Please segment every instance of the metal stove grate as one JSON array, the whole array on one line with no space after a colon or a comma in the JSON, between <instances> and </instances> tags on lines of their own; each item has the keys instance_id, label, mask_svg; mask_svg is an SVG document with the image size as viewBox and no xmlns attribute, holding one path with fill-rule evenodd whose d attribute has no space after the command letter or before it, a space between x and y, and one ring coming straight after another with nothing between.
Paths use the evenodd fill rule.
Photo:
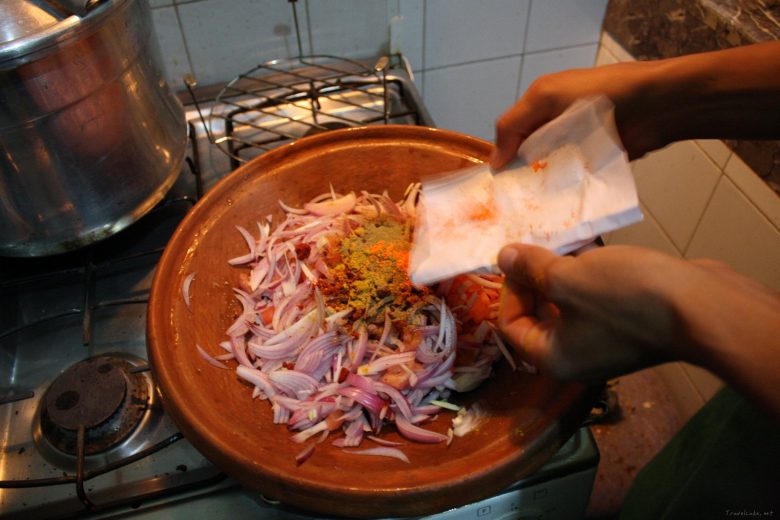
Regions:
<instances>
[{"instance_id":1,"label":"metal stove grate","mask_svg":"<svg viewBox=\"0 0 780 520\"><path fill-rule=\"evenodd\" d=\"M68 280L81 287L82 304L50 312L44 312L30 319L19 319L8 324L4 321L0 333L0 341L31 333L43 327L57 326L58 322L73 317L80 317L82 341L86 354L93 341L93 317L96 312L111 307L147 305L149 296L148 291L126 297L114 298L96 297L97 279L111 272L138 268L139 262L153 268L163 251L164 247L152 246L97 259L102 244L95 244L60 261L56 268L39 270L33 267L29 274L23 266L17 274L11 274L15 269L7 269L0 280L0 294L18 294L59 281ZM27 489L74 484L77 497L85 509L94 511L128 504L211 484L226 477L217 469L192 479L180 479L178 485L159 486L160 479L155 477L125 485L121 496L115 496L109 501L94 501L89 495L86 484L94 479L125 467L155 454L183 439L182 433L176 432L132 454L92 467L87 464L88 446L85 436L86 428L81 424L77 431L75 473L62 472L62 476L42 478L16 478L0 480L0 489ZM145 221L165 218L162 214L178 206L185 214L202 195L202 181L197 155L194 160L188 157L186 162L193 177L193 193L167 198L144 217ZM24 388L13 387L0 390L0 406L36 398L36 391ZM129 370L132 375L149 372L149 365L139 358ZM190 140L194 140L194 131L190 127ZM22 263L10 260L13 265Z\"/></svg>"},{"instance_id":2,"label":"metal stove grate","mask_svg":"<svg viewBox=\"0 0 780 520\"><path fill-rule=\"evenodd\" d=\"M402 87L393 77L388 77L388 69L392 66L390 57L380 57L372 66L362 62L329 55L303 55L295 0L291 0L298 46L298 57L273 60L259 65L239 75L222 88L207 116L202 112L194 91L197 82L191 75L184 78L192 99L198 110L211 142L230 158L231 170L261 153L298 138L334 129L374 124L405 123L411 119L414 124L423 124L418 110L409 108L399 101Z\"/></svg>"}]
</instances>

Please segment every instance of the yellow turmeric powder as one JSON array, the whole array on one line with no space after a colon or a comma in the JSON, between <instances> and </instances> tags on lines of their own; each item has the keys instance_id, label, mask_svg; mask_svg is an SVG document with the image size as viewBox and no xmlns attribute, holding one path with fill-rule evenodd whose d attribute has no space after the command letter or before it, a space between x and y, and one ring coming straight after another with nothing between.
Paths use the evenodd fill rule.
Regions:
<instances>
[{"instance_id":1,"label":"yellow turmeric powder","mask_svg":"<svg viewBox=\"0 0 780 520\"><path fill-rule=\"evenodd\" d=\"M339 254L332 257L340 258L339 262L329 266L333 279L323 290L329 305L339 308L351 307L361 314L380 312L384 304L394 303L391 307L391 319L405 319L404 313L405 303L415 303L426 289L419 289L412 286L407 273L411 243L411 225L389 217L380 217L368 221L349 235L341 239L339 246Z\"/></svg>"}]
</instances>

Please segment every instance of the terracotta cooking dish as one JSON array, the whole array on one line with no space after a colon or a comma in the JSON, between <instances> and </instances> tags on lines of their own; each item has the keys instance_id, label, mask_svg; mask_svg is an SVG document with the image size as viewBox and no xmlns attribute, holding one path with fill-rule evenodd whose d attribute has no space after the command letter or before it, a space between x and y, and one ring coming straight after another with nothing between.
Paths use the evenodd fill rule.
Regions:
<instances>
[{"instance_id":1,"label":"terracotta cooking dish","mask_svg":"<svg viewBox=\"0 0 780 520\"><path fill-rule=\"evenodd\" d=\"M434 513L489 497L542 466L579 426L592 405L594 390L575 384L562 384L544 376L511 371L504 359L497 364L495 376L475 391L454 400L463 403L484 401L492 415L479 429L444 446L407 442L403 449L412 463L387 458L351 455L329 444L335 436L318 445L313 456L299 467L294 459L304 446L293 442L286 426L273 424L269 402L251 399L252 388L239 380L234 370L214 368L196 353L196 344L215 356L223 352L217 344L226 339L225 331L240 312L232 293L242 269L229 266L226 260L245 253L246 245L234 225L256 230L255 222L267 214L282 215L278 200L297 207L332 186L338 191L387 191L398 201L408 185L424 176L448 171L486 160L491 148L487 142L449 131L409 126L377 126L333 131L309 137L261 155L230 174L205 195L181 223L167 247L158 266L149 303L148 346L151 363L166 408L188 440L216 465L246 486L289 506L331 516L363 517L411 516ZM446 411L425 427L445 434L454 415ZM185 277L194 272L189 310L182 299L182 284ZM401 439L395 431L386 427L383 436L394 441Z\"/></svg>"}]
</instances>

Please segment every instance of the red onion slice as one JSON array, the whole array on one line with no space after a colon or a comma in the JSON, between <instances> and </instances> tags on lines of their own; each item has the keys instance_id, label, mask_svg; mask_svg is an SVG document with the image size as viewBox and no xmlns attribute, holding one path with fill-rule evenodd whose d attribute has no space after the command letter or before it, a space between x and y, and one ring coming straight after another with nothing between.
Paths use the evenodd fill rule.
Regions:
<instances>
[{"instance_id":1,"label":"red onion slice","mask_svg":"<svg viewBox=\"0 0 780 520\"><path fill-rule=\"evenodd\" d=\"M226 369L229 367L220 361L216 359L205 351L201 346L196 344L196 347L198 352L202 358L212 365L219 368Z\"/></svg>"},{"instance_id":2,"label":"red onion slice","mask_svg":"<svg viewBox=\"0 0 780 520\"><path fill-rule=\"evenodd\" d=\"M182 295L185 303L188 309L191 309L190 295L191 285L197 273L193 272L185 277L182 284Z\"/></svg>"},{"instance_id":3,"label":"red onion slice","mask_svg":"<svg viewBox=\"0 0 780 520\"><path fill-rule=\"evenodd\" d=\"M389 457L397 459L410 464L409 458L401 451L396 448L388 447L382 447L371 448L360 450L343 450L347 453L358 455L377 456Z\"/></svg>"},{"instance_id":4,"label":"red onion slice","mask_svg":"<svg viewBox=\"0 0 780 520\"><path fill-rule=\"evenodd\" d=\"M304 205L304 208L313 214L321 216L334 216L350 212L355 206L357 200L354 193L350 193L342 197L336 199L313 203L308 203Z\"/></svg>"},{"instance_id":5,"label":"red onion slice","mask_svg":"<svg viewBox=\"0 0 780 520\"><path fill-rule=\"evenodd\" d=\"M447 436L442 434L425 429L414 425L402 416L396 415L395 423L398 430L401 435L410 440L423 443L439 443L447 440Z\"/></svg>"},{"instance_id":6,"label":"red onion slice","mask_svg":"<svg viewBox=\"0 0 780 520\"><path fill-rule=\"evenodd\" d=\"M296 455L296 464L299 466L308 460L312 456L315 450L316 443L312 443L307 447Z\"/></svg>"}]
</instances>

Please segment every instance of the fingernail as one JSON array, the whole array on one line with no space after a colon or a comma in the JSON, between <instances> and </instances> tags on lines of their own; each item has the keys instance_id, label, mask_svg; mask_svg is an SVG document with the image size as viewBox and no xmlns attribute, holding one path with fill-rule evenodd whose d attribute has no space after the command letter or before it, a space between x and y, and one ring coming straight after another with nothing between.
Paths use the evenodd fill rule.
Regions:
<instances>
[{"instance_id":1,"label":"fingernail","mask_svg":"<svg viewBox=\"0 0 780 520\"><path fill-rule=\"evenodd\" d=\"M513 246L507 246L503 248L499 253L497 262L500 269L505 273L513 268L514 262L518 255L518 251Z\"/></svg>"}]
</instances>

